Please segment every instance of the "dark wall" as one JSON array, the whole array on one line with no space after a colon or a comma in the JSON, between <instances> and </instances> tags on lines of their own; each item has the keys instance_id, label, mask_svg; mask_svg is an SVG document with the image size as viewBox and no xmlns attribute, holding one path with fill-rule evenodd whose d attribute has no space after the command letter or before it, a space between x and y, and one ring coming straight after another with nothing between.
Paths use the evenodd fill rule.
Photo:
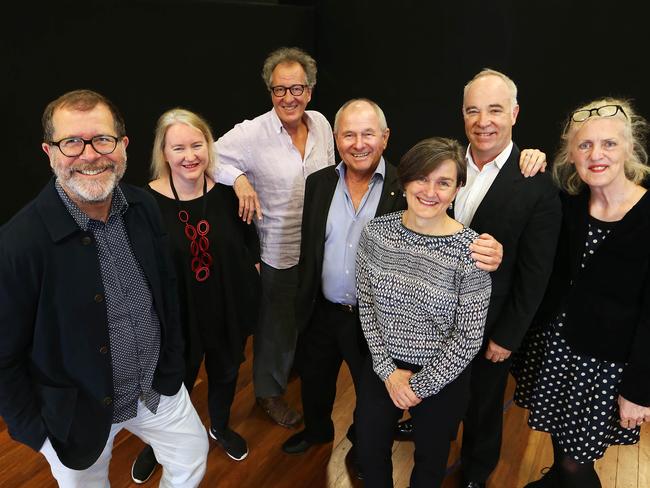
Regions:
<instances>
[{"instance_id":1,"label":"dark wall","mask_svg":"<svg viewBox=\"0 0 650 488\"><path fill-rule=\"evenodd\" d=\"M31 6L19 6L14 14L1 19L0 57L4 64L2 103L6 127L2 132L10 146L5 148L3 190L0 194L0 223L5 221L38 193L51 174L47 158L40 148L42 137L40 118L45 105L68 90L86 88L97 90L115 102L124 114L129 138L127 181L141 185L148 181L148 167L155 123L161 113L177 105L202 113L210 122L215 135L220 135L244 118L251 118L271 108L269 97L260 74L263 61L270 50L285 45L297 45L314 52L314 9L310 7L199 2L68 2L52 2L53 9L39 10Z\"/></svg>"},{"instance_id":2,"label":"dark wall","mask_svg":"<svg viewBox=\"0 0 650 488\"><path fill-rule=\"evenodd\" d=\"M500 70L510 75L518 85L521 111L514 132L515 141L522 147L542 148L550 157L555 152L564 116L578 104L603 95L616 95L634 99L637 107L646 118L650 117L646 54L650 44L650 31L637 3L626 1L547 0L542 2L508 0L422 1L417 0L341 2L337 0L320 0L317 11L317 41L320 105L329 117L349 97L368 96L382 105L392 131L387 154L395 164L404 152L420 139L435 135L455 137L465 142L461 113L463 85L485 66Z\"/></svg>"},{"instance_id":3,"label":"dark wall","mask_svg":"<svg viewBox=\"0 0 650 488\"><path fill-rule=\"evenodd\" d=\"M140 185L147 181L149 155L155 121L165 109L182 105L207 116L217 137L242 119L254 117L271 107L259 73L265 55L280 45L299 45L314 54L319 64L319 79L310 108L321 110L331 121L339 106L349 98L363 96L374 99L384 108L392 133L387 155L393 163L418 140L433 135L452 136L464 141L461 113L462 87L480 68L491 67L509 73L518 85L521 109L514 136L520 147L540 147L551 156L558 142L561 123L568 111L582 101L608 94L633 98L642 115L650 118L650 98L647 91L645 57L650 37L637 3L622 1L549 0L541 2L467 0L455 2L412 0L296 0L279 5L198 1L144 0L124 2L53 2L47 11L20 4L16 14L0 16L1 97L5 123L4 183L0 198L0 224L36 194L50 175L47 159L40 149L40 115L46 103L68 90L86 86L104 93L123 109L130 138L128 180Z\"/></svg>"}]
</instances>

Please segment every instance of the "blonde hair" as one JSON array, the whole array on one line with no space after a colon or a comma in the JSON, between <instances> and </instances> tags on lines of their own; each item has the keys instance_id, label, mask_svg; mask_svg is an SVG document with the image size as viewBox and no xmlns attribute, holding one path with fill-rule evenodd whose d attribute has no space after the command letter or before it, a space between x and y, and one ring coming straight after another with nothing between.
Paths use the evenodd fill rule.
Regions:
<instances>
[{"instance_id":1,"label":"blonde hair","mask_svg":"<svg viewBox=\"0 0 650 488\"><path fill-rule=\"evenodd\" d=\"M158 119L155 131L155 137L152 151L151 168L151 175L152 179L157 179L170 174L170 170L169 165L164 155L164 149L167 131L173 124L183 124L198 129L203 135L206 141L208 148L208 164L206 171L209 175L213 174L218 162L216 152L214 146L214 139L208 122L198 114L182 108L174 108L163 113Z\"/></svg>"},{"instance_id":2,"label":"blonde hair","mask_svg":"<svg viewBox=\"0 0 650 488\"><path fill-rule=\"evenodd\" d=\"M574 165L571 161L570 153L572 140L578 130L590 120L604 118L595 113L583 121L577 122L572 119L572 115L578 110L587 110L605 105L618 105L623 109L623 113L619 112L613 117L624 122L623 136L628 145L629 150L624 163L624 170L626 178L636 184L641 184L650 173L650 168L648 164L648 155L645 148L646 137L648 130L648 124L646 120L636 113L629 100L607 97L588 102L572 111L567 118L561 138L561 144L553 163L552 174L555 181L563 190L572 195L580 193L585 184L580 178Z\"/></svg>"}]
</instances>

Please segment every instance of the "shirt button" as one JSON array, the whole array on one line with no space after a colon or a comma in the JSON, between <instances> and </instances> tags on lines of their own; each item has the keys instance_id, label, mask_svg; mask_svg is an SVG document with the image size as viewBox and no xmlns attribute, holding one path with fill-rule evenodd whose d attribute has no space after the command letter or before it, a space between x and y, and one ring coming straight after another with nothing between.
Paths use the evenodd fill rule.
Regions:
<instances>
[{"instance_id":1,"label":"shirt button","mask_svg":"<svg viewBox=\"0 0 650 488\"><path fill-rule=\"evenodd\" d=\"M106 354L108 351L108 347L106 346L102 346L99 348L99 352L102 354Z\"/></svg>"},{"instance_id":2,"label":"shirt button","mask_svg":"<svg viewBox=\"0 0 650 488\"><path fill-rule=\"evenodd\" d=\"M81 244L85 246L89 245L92 241L91 237L87 236L83 236L81 240Z\"/></svg>"},{"instance_id":3,"label":"shirt button","mask_svg":"<svg viewBox=\"0 0 650 488\"><path fill-rule=\"evenodd\" d=\"M98 303L101 303L104 299L103 295L98 293L94 297L94 301Z\"/></svg>"},{"instance_id":4,"label":"shirt button","mask_svg":"<svg viewBox=\"0 0 650 488\"><path fill-rule=\"evenodd\" d=\"M110 397L105 397L103 400L103 402L104 406L108 406L111 405L112 401L112 398Z\"/></svg>"}]
</instances>

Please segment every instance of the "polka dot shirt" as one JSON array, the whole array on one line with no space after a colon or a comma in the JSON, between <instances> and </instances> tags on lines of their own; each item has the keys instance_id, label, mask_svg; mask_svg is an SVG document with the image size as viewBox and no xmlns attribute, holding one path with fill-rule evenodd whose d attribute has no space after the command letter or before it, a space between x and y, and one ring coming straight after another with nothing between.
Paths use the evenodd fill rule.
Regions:
<instances>
[{"instance_id":1,"label":"polka dot shirt","mask_svg":"<svg viewBox=\"0 0 650 488\"><path fill-rule=\"evenodd\" d=\"M161 336L159 319L154 308L151 291L147 279L132 250L123 219L124 213L128 211L128 202L119 187L115 189L108 219L105 223L90 218L74 204L57 181L56 189L67 209L83 231L92 234L97 250L102 280L104 295L98 294L95 299L105 300L109 332L109 349L112 368L113 390L113 423L123 422L137 416L137 399L142 399L145 405L152 413L156 413L160 396L152 387L153 378L158 360Z\"/></svg>"}]
</instances>

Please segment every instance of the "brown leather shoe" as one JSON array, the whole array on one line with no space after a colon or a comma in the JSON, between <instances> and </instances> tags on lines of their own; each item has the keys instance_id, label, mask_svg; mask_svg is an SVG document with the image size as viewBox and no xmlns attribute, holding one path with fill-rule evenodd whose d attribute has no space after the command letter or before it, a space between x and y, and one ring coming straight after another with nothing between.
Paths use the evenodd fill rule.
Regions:
<instances>
[{"instance_id":1,"label":"brown leather shoe","mask_svg":"<svg viewBox=\"0 0 650 488\"><path fill-rule=\"evenodd\" d=\"M302 421L302 415L298 412L291 408L281 396L273 396L269 397L257 397L256 400L258 404L269 416L273 421L282 426L288 428L293 428Z\"/></svg>"}]
</instances>

